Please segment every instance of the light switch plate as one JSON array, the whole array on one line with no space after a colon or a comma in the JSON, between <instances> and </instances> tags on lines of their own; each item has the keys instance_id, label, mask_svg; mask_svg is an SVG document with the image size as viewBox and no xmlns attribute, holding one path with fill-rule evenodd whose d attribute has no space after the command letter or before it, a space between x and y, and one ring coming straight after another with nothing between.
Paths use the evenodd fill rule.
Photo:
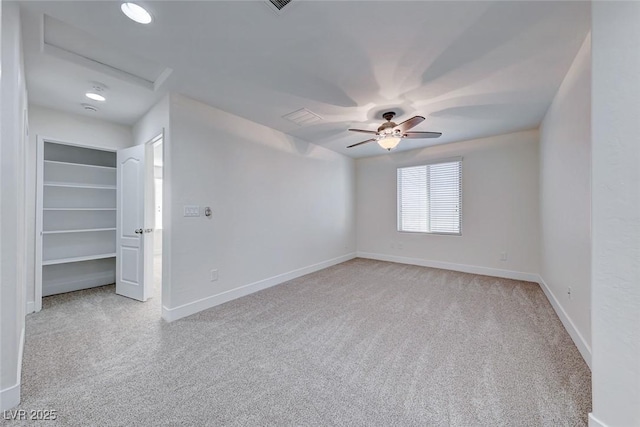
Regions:
<instances>
[{"instance_id":1,"label":"light switch plate","mask_svg":"<svg viewBox=\"0 0 640 427\"><path fill-rule=\"evenodd\" d=\"M185 205L184 208L184 217L199 217L200 215L200 210L199 206L195 205Z\"/></svg>"}]
</instances>

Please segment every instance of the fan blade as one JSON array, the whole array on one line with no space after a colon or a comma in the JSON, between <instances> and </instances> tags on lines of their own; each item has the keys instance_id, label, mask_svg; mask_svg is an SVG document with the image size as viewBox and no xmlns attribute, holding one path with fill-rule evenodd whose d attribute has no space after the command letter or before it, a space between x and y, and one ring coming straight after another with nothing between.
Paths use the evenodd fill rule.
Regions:
<instances>
[{"instance_id":1,"label":"fan blade","mask_svg":"<svg viewBox=\"0 0 640 427\"><path fill-rule=\"evenodd\" d=\"M410 138L414 139L427 138L437 138L439 137L443 134L439 132L408 132L404 134L403 133L403 138Z\"/></svg>"},{"instance_id":2,"label":"fan blade","mask_svg":"<svg viewBox=\"0 0 640 427\"><path fill-rule=\"evenodd\" d=\"M346 147L346 148L350 148L364 144L371 142L376 141L375 139L370 139L368 140L367 140L354 144L351 145Z\"/></svg>"},{"instance_id":3,"label":"fan blade","mask_svg":"<svg viewBox=\"0 0 640 427\"><path fill-rule=\"evenodd\" d=\"M348 131L358 132L363 133L372 134L376 134L379 132L370 130L354 129L348 129Z\"/></svg>"},{"instance_id":4,"label":"fan blade","mask_svg":"<svg viewBox=\"0 0 640 427\"><path fill-rule=\"evenodd\" d=\"M412 128L416 126L426 119L425 118L421 116L415 116L399 124L394 127L394 130L398 130L403 133Z\"/></svg>"}]
</instances>

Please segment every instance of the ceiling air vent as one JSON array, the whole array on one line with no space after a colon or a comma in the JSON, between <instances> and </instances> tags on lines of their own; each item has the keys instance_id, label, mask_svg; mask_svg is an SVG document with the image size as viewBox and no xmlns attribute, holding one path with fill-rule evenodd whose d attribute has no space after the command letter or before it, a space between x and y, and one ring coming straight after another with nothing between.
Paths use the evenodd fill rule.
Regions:
<instances>
[{"instance_id":1,"label":"ceiling air vent","mask_svg":"<svg viewBox=\"0 0 640 427\"><path fill-rule=\"evenodd\" d=\"M300 126L306 125L313 124L322 120L322 117L310 111L305 108L300 109L282 116L283 118L292 122Z\"/></svg>"},{"instance_id":2,"label":"ceiling air vent","mask_svg":"<svg viewBox=\"0 0 640 427\"><path fill-rule=\"evenodd\" d=\"M265 2L270 9L274 12L279 15L283 13L286 6L290 4L292 0L266 0L266 2Z\"/></svg>"},{"instance_id":3,"label":"ceiling air vent","mask_svg":"<svg viewBox=\"0 0 640 427\"><path fill-rule=\"evenodd\" d=\"M92 112L97 112L98 110L98 108L92 105L84 103L81 104L81 105L85 111L86 110Z\"/></svg>"}]
</instances>

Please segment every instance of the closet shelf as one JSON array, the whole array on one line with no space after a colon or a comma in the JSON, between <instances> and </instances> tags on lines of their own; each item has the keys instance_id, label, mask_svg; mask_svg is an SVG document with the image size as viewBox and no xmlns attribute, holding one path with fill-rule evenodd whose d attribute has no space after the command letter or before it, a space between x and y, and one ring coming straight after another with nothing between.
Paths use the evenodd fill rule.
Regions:
<instances>
[{"instance_id":1,"label":"closet shelf","mask_svg":"<svg viewBox=\"0 0 640 427\"><path fill-rule=\"evenodd\" d=\"M68 162L49 160L44 160L45 165L46 164L54 164L65 165L83 167L92 168L105 169L109 169L114 170L117 168L115 167L108 166L90 165L92 164L78 163Z\"/></svg>"},{"instance_id":2,"label":"closet shelf","mask_svg":"<svg viewBox=\"0 0 640 427\"><path fill-rule=\"evenodd\" d=\"M86 261L93 260L103 259L108 258L112 258L116 257L116 253L108 253L106 254L100 254L92 255L77 257L65 258L59 259L43 260L42 263L43 266L47 265L51 265L69 263Z\"/></svg>"},{"instance_id":3,"label":"closet shelf","mask_svg":"<svg viewBox=\"0 0 640 427\"><path fill-rule=\"evenodd\" d=\"M114 283L116 274L117 200L117 152L89 147L68 145L38 138L37 209L36 267L40 273L35 276L36 295L52 295Z\"/></svg>"},{"instance_id":4,"label":"closet shelf","mask_svg":"<svg viewBox=\"0 0 640 427\"><path fill-rule=\"evenodd\" d=\"M44 211L116 211L116 208L43 208Z\"/></svg>"},{"instance_id":5,"label":"closet shelf","mask_svg":"<svg viewBox=\"0 0 640 427\"><path fill-rule=\"evenodd\" d=\"M76 233L94 232L109 231L114 231L117 229L115 228L94 228L92 229L75 229L59 230L47 231L43 231L43 234L55 234Z\"/></svg>"},{"instance_id":6,"label":"closet shelf","mask_svg":"<svg viewBox=\"0 0 640 427\"><path fill-rule=\"evenodd\" d=\"M116 190L116 186L114 185L85 184L79 183L54 182L53 182L45 182L44 185L46 187L57 187L72 188L95 189L112 190Z\"/></svg>"}]
</instances>

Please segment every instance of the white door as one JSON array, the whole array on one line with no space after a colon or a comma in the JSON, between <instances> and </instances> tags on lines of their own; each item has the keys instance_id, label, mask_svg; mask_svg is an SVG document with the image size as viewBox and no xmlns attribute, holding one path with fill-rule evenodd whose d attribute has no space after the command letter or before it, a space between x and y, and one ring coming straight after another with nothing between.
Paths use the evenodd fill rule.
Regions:
<instances>
[{"instance_id":1,"label":"white door","mask_svg":"<svg viewBox=\"0 0 640 427\"><path fill-rule=\"evenodd\" d=\"M145 250L150 254L153 248L149 245L152 229L145 227L145 180L146 176L145 157L146 145L140 145L117 151L117 197L118 203L117 220L116 293L136 300L145 301L150 297L153 278L151 274L145 274Z\"/></svg>"}]
</instances>

